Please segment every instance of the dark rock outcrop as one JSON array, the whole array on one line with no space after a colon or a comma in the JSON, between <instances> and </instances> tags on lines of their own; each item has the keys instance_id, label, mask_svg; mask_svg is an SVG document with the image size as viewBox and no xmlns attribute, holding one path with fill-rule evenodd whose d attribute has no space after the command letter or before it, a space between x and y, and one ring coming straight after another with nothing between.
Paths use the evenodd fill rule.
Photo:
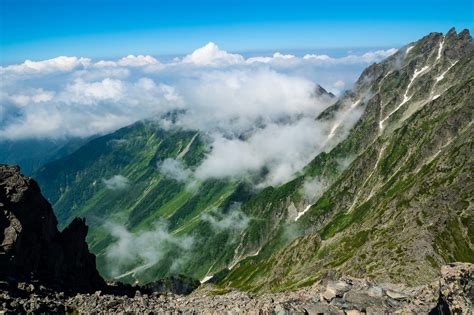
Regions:
<instances>
[{"instance_id":1,"label":"dark rock outcrop","mask_svg":"<svg viewBox=\"0 0 474 315\"><path fill-rule=\"evenodd\" d=\"M87 244L85 240L88 229L84 219L76 218L61 233L57 227L57 220L49 202L42 196L39 186L32 178L21 175L19 167L0 164L0 279L10 282L37 282L53 288L59 288L63 291L71 291L84 292L98 290L107 286L96 269L95 256L89 252Z\"/></svg>"},{"instance_id":2,"label":"dark rock outcrop","mask_svg":"<svg viewBox=\"0 0 474 315\"><path fill-rule=\"evenodd\" d=\"M175 294L184 295L189 294L199 287L200 283L198 280L192 279L181 275L176 276L172 276L165 278L163 278L157 281L150 283L141 286L141 290L146 292L147 290L149 293L158 292L171 292Z\"/></svg>"}]
</instances>

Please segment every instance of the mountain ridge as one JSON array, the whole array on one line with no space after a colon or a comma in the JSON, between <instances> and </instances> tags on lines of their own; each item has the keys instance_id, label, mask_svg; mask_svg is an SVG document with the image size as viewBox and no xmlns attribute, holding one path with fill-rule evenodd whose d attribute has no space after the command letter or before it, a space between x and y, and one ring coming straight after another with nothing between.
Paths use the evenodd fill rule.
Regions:
<instances>
[{"instance_id":1,"label":"mountain ridge","mask_svg":"<svg viewBox=\"0 0 474 315\"><path fill-rule=\"evenodd\" d=\"M267 187L256 191L247 182L210 180L191 191L185 189L185 184L155 173L156 163L179 156L183 151L185 165L191 167L198 165L206 153L205 136L194 132L158 133L150 123L139 123L93 141L100 145L81 151L94 168L84 165L69 174L55 171L54 162L36 174L57 209L60 220L68 220L62 209L71 209L73 213L114 213L127 221L132 232L137 234L155 220L165 217L169 222L170 234L174 237L195 236L198 248L186 253L181 271L200 279L213 277L219 285L254 291L279 291L310 284L328 270L341 274L361 275L362 269L379 261L384 267L364 271L378 280L406 280L412 284L424 282L435 275L440 264L461 258L465 261L472 261L472 240L465 229L472 224L472 204L465 194L453 193L464 187L461 178L471 184L473 179L467 176L471 162L467 157L472 150L472 84L473 54L472 39L467 30L457 34L453 28L447 34L431 33L418 41L407 45L381 63L371 65L362 73L353 90L344 94L317 117L315 123L329 122L324 150L290 181L277 187ZM447 172L461 176L448 189L435 191L440 194L456 195L453 200L463 209L462 219L454 219L460 209L450 209L444 225L441 208L434 214L412 211L411 198L399 199L410 189L417 189L410 195L421 196L423 184L418 181L419 174L424 174L434 186L443 173L437 169L450 162L464 164ZM393 226L386 231L373 227L394 225L397 207L404 216L402 226L408 225L410 213L417 213L423 232L419 237L426 255L413 260L403 258L409 253L417 253L418 244L398 246L386 237L389 230L394 236L401 233ZM97 184L123 171L132 179L142 179L145 185L129 188L137 191L128 202L121 192L99 191L91 185L92 176ZM106 247L113 241L104 229L93 231L89 240L99 259L105 259ZM158 265L132 277L145 281L168 274L173 261L166 259ZM225 221L234 211L244 224L242 229L218 230L211 223ZM417 279L401 279L396 273L408 274L420 260L424 268ZM434 205L439 205L434 188L425 193L420 207L426 209L428 200ZM442 232L462 245L460 250L443 242ZM430 230L424 223L439 222L440 232ZM63 158L63 168L70 167L79 159ZM112 210L137 205L131 213ZM302 192L310 185L313 189L311 197ZM420 226L409 226L408 231L417 231ZM393 259L393 264L383 260L384 255ZM458 229L465 231L461 236L454 232ZM138 193L154 192L145 197ZM432 242L439 244L439 248L433 249ZM348 122L357 119L353 127ZM115 145L124 147L113 151ZM105 152L99 146L109 148Z\"/></svg>"}]
</instances>

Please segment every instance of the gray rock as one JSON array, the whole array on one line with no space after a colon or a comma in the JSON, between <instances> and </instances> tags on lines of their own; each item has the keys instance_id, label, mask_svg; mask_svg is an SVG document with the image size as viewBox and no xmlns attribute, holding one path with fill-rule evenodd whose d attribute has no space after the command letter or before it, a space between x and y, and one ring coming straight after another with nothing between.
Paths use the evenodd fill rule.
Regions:
<instances>
[{"instance_id":1,"label":"gray rock","mask_svg":"<svg viewBox=\"0 0 474 315\"><path fill-rule=\"evenodd\" d=\"M304 310L310 315L325 314L344 314L344 312L336 307L335 306L324 303L315 303L313 304L303 305Z\"/></svg>"},{"instance_id":2,"label":"gray rock","mask_svg":"<svg viewBox=\"0 0 474 315\"><path fill-rule=\"evenodd\" d=\"M393 299L398 300L404 300L408 298L409 297L405 294L404 293L391 290L387 290L386 293L387 296Z\"/></svg>"},{"instance_id":3,"label":"gray rock","mask_svg":"<svg viewBox=\"0 0 474 315\"><path fill-rule=\"evenodd\" d=\"M326 301L330 301L336 297L342 297L344 293L350 290L352 286L344 281L330 281L327 285L326 289L321 295L321 301L326 300Z\"/></svg>"},{"instance_id":4,"label":"gray rock","mask_svg":"<svg viewBox=\"0 0 474 315\"><path fill-rule=\"evenodd\" d=\"M367 293L369 296L374 297L382 297L384 294L384 292L382 288L378 286L372 286L368 289Z\"/></svg>"}]
</instances>

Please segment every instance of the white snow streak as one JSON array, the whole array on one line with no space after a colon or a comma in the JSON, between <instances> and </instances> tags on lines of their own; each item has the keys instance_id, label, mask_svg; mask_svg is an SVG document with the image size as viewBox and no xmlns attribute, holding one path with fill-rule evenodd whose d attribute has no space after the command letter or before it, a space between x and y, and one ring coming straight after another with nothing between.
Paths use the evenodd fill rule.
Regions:
<instances>
[{"instance_id":1,"label":"white snow streak","mask_svg":"<svg viewBox=\"0 0 474 315\"><path fill-rule=\"evenodd\" d=\"M444 45L445 38L443 36L442 42L441 40L440 45L439 47L436 61L438 61L441 57L442 50Z\"/></svg>"},{"instance_id":2,"label":"white snow streak","mask_svg":"<svg viewBox=\"0 0 474 315\"><path fill-rule=\"evenodd\" d=\"M391 112L383 119L379 122L379 126L381 130L383 127L383 123L388 119L401 108L404 104L410 100L413 95L408 96L408 94L413 83L418 76L430 68L428 66L424 66L424 67L418 70L415 69L414 73L408 85L404 94L402 102Z\"/></svg>"},{"instance_id":3,"label":"white snow streak","mask_svg":"<svg viewBox=\"0 0 474 315\"><path fill-rule=\"evenodd\" d=\"M213 278L213 275L208 275L210 276L206 276L201 280L200 281L201 285L202 284L208 281Z\"/></svg>"},{"instance_id":4,"label":"white snow streak","mask_svg":"<svg viewBox=\"0 0 474 315\"><path fill-rule=\"evenodd\" d=\"M147 269L153 266L156 263L150 263L148 264L144 264L146 265L139 266L129 271L115 277L114 278L114 279L118 279L131 275L136 274L136 273Z\"/></svg>"},{"instance_id":5,"label":"white snow streak","mask_svg":"<svg viewBox=\"0 0 474 315\"><path fill-rule=\"evenodd\" d=\"M341 119L337 120L331 129L327 139L326 142L328 141L334 136L337 129L348 114L360 103L361 99L358 99L356 102L352 103L350 107Z\"/></svg>"},{"instance_id":6,"label":"white snow streak","mask_svg":"<svg viewBox=\"0 0 474 315\"><path fill-rule=\"evenodd\" d=\"M384 145L380 150L378 154L377 160L372 170L367 177L363 183L361 187L361 189L365 187L365 186L369 180L373 175L379 164L383 154L385 147ZM352 203L347 212L349 213L350 212L355 208L360 197L360 194L358 194L354 199L353 203Z\"/></svg>"},{"instance_id":7,"label":"white snow streak","mask_svg":"<svg viewBox=\"0 0 474 315\"><path fill-rule=\"evenodd\" d=\"M188 152L190 148L198 134L199 133L196 133L184 149L178 154L177 159L182 159Z\"/></svg>"},{"instance_id":8,"label":"white snow streak","mask_svg":"<svg viewBox=\"0 0 474 315\"><path fill-rule=\"evenodd\" d=\"M309 204L303 211L299 212L298 213L295 219L294 220L295 222L302 216L311 208L312 204Z\"/></svg>"},{"instance_id":9,"label":"white snow streak","mask_svg":"<svg viewBox=\"0 0 474 315\"><path fill-rule=\"evenodd\" d=\"M456 61L450 65L447 70L442 73L442 74L437 77L436 78L436 82L438 82L444 79L445 76L449 71L458 61Z\"/></svg>"},{"instance_id":10,"label":"white snow streak","mask_svg":"<svg viewBox=\"0 0 474 315\"><path fill-rule=\"evenodd\" d=\"M237 259L229 266L228 267L229 270L231 270L242 260L248 257L251 257L258 256L259 253L261 249L260 249L258 250L257 251L257 252L248 255Z\"/></svg>"}]
</instances>

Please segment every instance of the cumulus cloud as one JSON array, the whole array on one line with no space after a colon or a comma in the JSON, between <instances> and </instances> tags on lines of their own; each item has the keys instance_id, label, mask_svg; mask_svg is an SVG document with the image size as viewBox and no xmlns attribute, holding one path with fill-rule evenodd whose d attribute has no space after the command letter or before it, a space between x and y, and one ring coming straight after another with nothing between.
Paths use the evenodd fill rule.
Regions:
<instances>
[{"instance_id":1,"label":"cumulus cloud","mask_svg":"<svg viewBox=\"0 0 474 315\"><path fill-rule=\"evenodd\" d=\"M87 58L70 57L64 56L54 58L50 59L41 61L37 61L27 60L21 64L11 65L4 67L0 67L0 74L16 74L20 75L39 74L47 74L55 72L63 72L70 71L76 68L81 67L85 67L90 66L91 60Z\"/></svg>"},{"instance_id":2,"label":"cumulus cloud","mask_svg":"<svg viewBox=\"0 0 474 315\"><path fill-rule=\"evenodd\" d=\"M137 55L139 56L131 55L127 55L129 56L120 59L117 63L121 66L125 66L138 67L148 65L155 65L159 63L154 57L147 55Z\"/></svg>"},{"instance_id":3,"label":"cumulus cloud","mask_svg":"<svg viewBox=\"0 0 474 315\"><path fill-rule=\"evenodd\" d=\"M242 63L244 60L243 56L236 54L232 54L220 49L215 43L211 42L202 47L196 50L191 54L184 57L183 60L184 63L191 63L197 65L216 65L235 64Z\"/></svg>"},{"instance_id":4,"label":"cumulus cloud","mask_svg":"<svg viewBox=\"0 0 474 315\"><path fill-rule=\"evenodd\" d=\"M211 42L190 54L164 64L150 55L130 55L120 59L93 61L86 58L62 57L41 61L29 61L0 68L3 86L0 92L0 140L9 139L86 137L92 135L108 133L141 119L155 119L163 127L196 130L209 137L208 153L201 165L191 171L186 169L176 160L164 161L158 166L165 175L180 181L190 178L197 180L251 175L257 172L267 174L259 184L277 185L287 180L318 153L341 139L344 132L331 134L331 130L347 131L359 117L357 110L337 114L335 122L315 122L314 118L332 102L331 98L315 96L316 83L337 94L352 84L366 64L383 59L396 51L392 49L336 58L325 55L306 55L302 57L277 52L268 56L254 56L249 58L223 50ZM172 110L180 113L173 122L158 120Z\"/></svg>"},{"instance_id":5,"label":"cumulus cloud","mask_svg":"<svg viewBox=\"0 0 474 315\"><path fill-rule=\"evenodd\" d=\"M102 180L106 187L111 190L122 190L127 188L130 184L129 180L125 177L121 175L115 175L108 179L103 178Z\"/></svg>"},{"instance_id":6,"label":"cumulus cloud","mask_svg":"<svg viewBox=\"0 0 474 315\"><path fill-rule=\"evenodd\" d=\"M94 104L100 101L106 100L117 101L122 97L123 87L123 81L106 78L101 81L88 83L81 79L77 79L71 84L67 85L63 94L61 95L64 102L69 102L85 104Z\"/></svg>"},{"instance_id":7,"label":"cumulus cloud","mask_svg":"<svg viewBox=\"0 0 474 315\"><path fill-rule=\"evenodd\" d=\"M287 54L282 54L279 52L275 52L272 57L263 56L251 57L246 60L246 63L250 63L248 64L260 62L261 63L268 63L282 61L295 60L296 56L295 55Z\"/></svg>"},{"instance_id":8,"label":"cumulus cloud","mask_svg":"<svg viewBox=\"0 0 474 315\"><path fill-rule=\"evenodd\" d=\"M254 127L257 121L267 122L303 114L308 115L313 115L321 111L328 103L311 97L315 87L314 83L302 78L282 74L272 70L264 69L249 69L245 71L241 70L213 71L203 73L196 77L184 80L181 95L186 99L188 104L192 104L189 108L189 115L182 116L177 123L182 126L192 129L196 129L208 131L222 130L236 134L240 134Z\"/></svg>"},{"instance_id":9,"label":"cumulus cloud","mask_svg":"<svg viewBox=\"0 0 474 315\"><path fill-rule=\"evenodd\" d=\"M138 273L157 264L164 258L169 257L169 253L173 250L174 258L174 266L178 266L181 259L185 258L185 253L191 249L194 242L193 238L188 236L184 237L175 236L170 233L165 223L157 223L151 230L144 230L138 233L133 233L128 230L122 225L108 221L105 226L115 240L106 250L106 258L109 262L110 269L109 271L111 276L118 279L129 274Z\"/></svg>"},{"instance_id":10,"label":"cumulus cloud","mask_svg":"<svg viewBox=\"0 0 474 315\"><path fill-rule=\"evenodd\" d=\"M37 88L39 89L31 89L27 91L24 91L23 94L12 94L8 96L16 105L21 106L25 106L29 104L34 103L46 102L52 100L56 92L43 90L42 88Z\"/></svg>"},{"instance_id":11,"label":"cumulus cloud","mask_svg":"<svg viewBox=\"0 0 474 315\"><path fill-rule=\"evenodd\" d=\"M237 138L228 139L223 137L215 136L211 152L195 172L197 179L235 177L254 174L265 168L267 169L268 173L262 185L277 185L283 183L304 166L322 149L321 145L326 136L320 126L314 122L313 118L308 117L293 123L283 124L270 124L254 133L248 138L244 140Z\"/></svg>"}]
</instances>

